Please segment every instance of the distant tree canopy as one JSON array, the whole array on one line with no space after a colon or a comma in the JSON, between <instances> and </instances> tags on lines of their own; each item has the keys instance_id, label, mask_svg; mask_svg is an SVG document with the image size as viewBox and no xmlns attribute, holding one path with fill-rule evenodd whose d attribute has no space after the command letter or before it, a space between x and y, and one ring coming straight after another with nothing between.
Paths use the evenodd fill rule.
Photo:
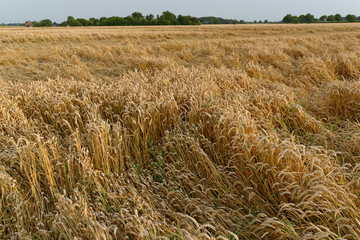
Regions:
<instances>
[{"instance_id":1,"label":"distant tree canopy","mask_svg":"<svg viewBox=\"0 0 360 240\"><path fill-rule=\"evenodd\" d=\"M305 15L295 16L290 15L292 14L288 14L283 18L282 22L287 23L312 23L317 22L317 19L315 19L314 15L313 15L309 13Z\"/></svg>"},{"instance_id":2,"label":"distant tree canopy","mask_svg":"<svg viewBox=\"0 0 360 240\"><path fill-rule=\"evenodd\" d=\"M49 19L43 19L45 20L41 20L39 23L39 26L44 27L52 26L53 25L51 20Z\"/></svg>"},{"instance_id":3,"label":"distant tree canopy","mask_svg":"<svg viewBox=\"0 0 360 240\"><path fill-rule=\"evenodd\" d=\"M287 23L292 23L293 21L292 20L293 16L291 14L287 14L282 20L282 22Z\"/></svg>"},{"instance_id":4,"label":"distant tree canopy","mask_svg":"<svg viewBox=\"0 0 360 240\"><path fill-rule=\"evenodd\" d=\"M349 14L344 18L339 14L331 15L328 16L324 15L319 18L320 19L315 18L312 14L309 13L305 15L295 16L288 14L282 19L283 24L284 23L307 23L326 22L344 22L345 19L347 23L348 22L355 22L359 20L360 20L360 18L355 15Z\"/></svg>"},{"instance_id":5,"label":"distant tree canopy","mask_svg":"<svg viewBox=\"0 0 360 240\"><path fill-rule=\"evenodd\" d=\"M59 24L57 24L49 19L45 19L40 21L33 21L32 23L34 27L47 27L55 25L56 26L130 26L161 25L189 25L212 24L245 24L245 20L227 19L212 16L202 17L199 18L187 15L179 15L177 16L169 11L165 11L160 15L154 16L153 14L145 15L139 12L135 12L126 17L118 17L118 16L94 18L94 17L88 19L82 18L75 18L72 16L68 16L67 20ZM358 18L356 15L350 14L346 15L346 17L342 17L341 14L329 15L323 15L318 19L314 17L314 15L308 13L305 15L301 15L297 16L289 14L285 15L281 22L286 23L305 23L328 22L355 22L360 21L360 15ZM269 20L259 21L255 20L254 23L269 23Z\"/></svg>"},{"instance_id":6,"label":"distant tree canopy","mask_svg":"<svg viewBox=\"0 0 360 240\"><path fill-rule=\"evenodd\" d=\"M242 20L239 21L235 19L225 19L217 17L211 16L207 16L209 17L203 17L199 18L199 20L201 23L202 24L237 24L239 23L244 24L245 22L246 21Z\"/></svg>"},{"instance_id":7,"label":"distant tree canopy","mask_svg":"<svg viewBox=\"0 0 360 240\"><path fill-rule=\"evenodd\" d=\"M199 19L195 17L189 16L184 16L180 15L179 14L178 19L180 23L180 25L199 25L200 23Z\"/></svg>"},{"instance_id":8,"label":"distant tree canopy","mask_svg":"<svg viewBox=\"0 0 360 240\"><path fill-rule=\"evenodd\" d=\"M324 15L320 17L319 20L320 21L324 22L327 21L328 16Z\"/></svg>"},{"instance_id":9,"label":"distant tree canopy","mask_svg":"<svg viewBox=\"0 0 360 240\"><path fill-rule=\"evenodd\" d=\"M313 15L309 13L307 14L306 14L304 19L306 23L312 23L317 22L317 21L314 16L315 15Z\"/></svg>"},{"instance_id":10,"label":"distant tree canopy","mask_svg":"<svg viewBox=\"0 0 360 240\"><path fill-rule=\"evenodd\" d=\"M71 16L68 16L66 23L66 25L73 26L81 26L81 24L78 20Z\"/></svg>"},{"instance_id":11,"label":"distant tree canopy","mask_svg":"<svg viewBox=\"0 0 360 240\"><path fill-rule=\"evenodd\" d=\"M351 22L356 22L357 21L357 17L355 15L349 14L345 17L346 21Z\"/></svg>"},{"instance_id":12,"label":"distant tree canopy","mask_svg":"<svg viewBox=\"0 0 360 240\"><path fill-rule=\"evenodd\" d=\"M291 23L300 23L300 18L296 16L291 16Z\"/></svg>"},{"instance_id":13,"label":"distant tree canopy","mask_svg":"<svg viewBox=\"0 0 360 240\"><path fill-rule=\"evenodd\" d=\"M191 16L185 16L181 15L177 16L169 11L164 11L161 15L156 17L152 14L144 16L141 12L135 12L130 15L126 17L122 17L114 16L110 17L90 18L89 19L79 18L75 19L73 16L69 16L66 21L61 23L62 26L126 26L149 25L199 25L201 24L198 18Z\"/></svg>"},{"instance_id":14,"label":"distant tree canopy","mask_svg":"<svg viewBox=\"0 0 360 240\"><path fill-rule=\"evenodd\" d=\"M342 16L339 14L337 14L335 15L335 19L337 22L341 22L342 20Z\"/></svg>"},{"instance_id":15,"label":"distant tree canopy","mask_svg":"<svg viewBox=\"0 0 360 240\"><path fill-rule=\"evenodd\" d=\"M333 15L329 15L326 20L328 22L335 22L335 16Z\"/></svg>"}]
</instances>

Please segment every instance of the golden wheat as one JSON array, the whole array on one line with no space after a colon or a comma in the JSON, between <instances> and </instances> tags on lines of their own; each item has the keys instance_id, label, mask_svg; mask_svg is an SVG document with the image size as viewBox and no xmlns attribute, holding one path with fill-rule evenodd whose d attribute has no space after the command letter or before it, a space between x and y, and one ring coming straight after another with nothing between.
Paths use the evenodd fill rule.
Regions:
<instances>
[{"instance_id":1,"label":"golden wheat","mask_svg":"<svg viewBox=\"0 0 360 240\"><path fill-rule=\"evenodd\" d=\"M360 29L357 24L316 24L312 25L293 25L130 27L50 28L0 28L0 238L5 239L360 239L360 233L360 122Z\"/></svg>"}]
</instances>

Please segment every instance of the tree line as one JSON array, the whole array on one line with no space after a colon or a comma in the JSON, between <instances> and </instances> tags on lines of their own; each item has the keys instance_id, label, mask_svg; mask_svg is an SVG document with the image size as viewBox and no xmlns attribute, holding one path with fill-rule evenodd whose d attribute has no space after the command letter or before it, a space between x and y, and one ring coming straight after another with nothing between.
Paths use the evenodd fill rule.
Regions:
<instances>
[{"instance_id":1,"label":"tree line","mask_svg":"<svg viewBox=\"0 0 360 240\"><path fill-rule=\"evenodd\" d=\"M315 18L313 14L307 13L309 14L297 16L289 14L286 15L282 20L282 22L287 23L307 23L326 22L355 22L360 21L360 17L355 16L357 15L349 14L344 17L340 14L330 15L324 15L319 18Z\"/></svg>"},{"instance_id":2,"label":"tree line","mask_svg":"<svg viewBox=\"0 0 360 240\"><path fill-rule=\"evenodd\" d=\"M161 16L157 15L156 17L152 14L144 16L141 12L135 12L130 15L126 17L119 17L115 16L111 17L91 18L87 19L81 18L76 19L70 15L65 22L59 23L53 22L49 19L45 19L40 21L33 21L32 23L34 27L64 26L127 26L150 25L189 25L212 24L243 24L247 23L243 20L230 19L226 19L219 17L210 16L197 18L192 16L175 15L168 11L164 11ZM263 21L258 21L258 23L264 23L268 23L268 19ZM254 23L257 23L255 20Z\"/></svg>"},{"instance_id":3,"label":"tree line","mask_svg":"<svg viewBox=\"0 0 360 240\"><path fill-rule=\"evenodd\" d=\"M145 15L139 12L135 12L126 17L120 17L116 16L110 17L91 18L87 19L83 18L75 18L72 16L68 16L67 20L60 23L53 22L49 19L45 19L40 21L33 21L32 24L35 27L64 26L135 26L158 25L189 25L212 24L245 24L245 20L227 19L211 16L199 18L187 15L179 15L177 16L169 11L165 11L160 15L154 16L153 14ZM286 23L305 23L328 22L355 22L360 21L360 16L349 14L344 17L340 14L330 15L324 15L319 18L315 18L312 14L308 13L308 14L299 16L288 14L283 18L281 22ZM254 23L269 23L267 19L263 21L254 21Z\"/></svg>"},{"instance_id":4,"label":"tree line","mask_svg":"<svg viewBox=\"0 0 360 240\"><path fill-rule=\"evenodd\" d=\"M199 20L201 24L245 24L245 21L243 20L229 19L220 18L220 17L209 16L207 17L200 17Z\"/></svg>"},{"instance_id":5,"label":"tree line","mask_svg":"<svg viewBox=\"0 0 360 240\"><path fill-rule=\"evenodd\" d=\"M87 19L83 18L74 18L73 16L69 16L65 22L59 23L53 22L49 19L45 19L40 21L32 21L34 27L46 27L55 25L56 26L120 26L157 25L199 25L201 24L198 18L189 15L185 16L181 15L176 16L176 15L168 11L164 11L161 15L157 15L156 17L152 14L144 16L141 12L135 12L130 15L126 17L121 17L115 16L111 17L91 18Z\"/></svg>"}]
</instances>

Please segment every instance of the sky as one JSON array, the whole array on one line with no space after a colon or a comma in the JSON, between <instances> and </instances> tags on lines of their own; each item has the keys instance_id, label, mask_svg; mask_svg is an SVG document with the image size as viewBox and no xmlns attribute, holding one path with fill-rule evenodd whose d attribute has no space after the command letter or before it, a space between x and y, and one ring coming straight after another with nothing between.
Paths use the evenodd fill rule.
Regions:
<instances>
[{"instance_id":1,"label":"sky","mask_svg":"<svg viewBox=\"0 0 360 240\"><path fill-rule=\"evenodd\" d=\"M155 15L167 10L177 15L190 15L198 17L207 16L212 16L249 21L259 20L280 21L287 14L297 15L310 13L318 17L325 15L340 13L344 16L350 13L360 17L360 0L254 0L149 0L60 0L17 0L3 1L0 10L0 23L21 23L27 20L40 20L48 18L56 22L61 22L66 20L68 16L74 16L75 18L106 17L116 16L125 17L136 11L142 12L145 15L151 13Z\"/></svg>"}]
</instances>

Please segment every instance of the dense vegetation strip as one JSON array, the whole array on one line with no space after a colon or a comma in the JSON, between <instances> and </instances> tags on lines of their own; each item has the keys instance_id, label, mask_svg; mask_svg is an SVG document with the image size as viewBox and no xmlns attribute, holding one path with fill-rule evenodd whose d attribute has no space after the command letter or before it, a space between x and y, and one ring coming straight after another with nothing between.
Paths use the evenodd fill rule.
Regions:
<instances>
[{"instance_id":1,"label":"dense vegetation strip","mask_svg":"<svg viewBox=\"0 0 360 240\"><path fill-rule=\"evenodd\" d=\"M28 21L23 24L8 24L11 25L23 25L30 27L69 26L139 26L154 25L152 26L161 25L189 25L212 24L234 24L257 23L269 23L268 19L262 20L255 20L252 22L245 22L244 20L230 19L226 19L219 17L210 16L197 18L197 17L186 15L179 15L177 16L169 11L165 11L160 15L155 16L152 14L144 15L139 12L135 12L126 17L119 17L117 16L85 19L85 18L75 18L72 16L68 16L67 20L60 23L53 22L49 19L45 19L38 21L34 21L32 22ZM299 16L288 14L279 22L276 21L272 23L325 23L355 22L360 21L360 18L353 14L349 14L344 17L340 14L330 15L323 15L316 19L313 14L308 13L308 14Z\"/></svg>"}]
</instances>

